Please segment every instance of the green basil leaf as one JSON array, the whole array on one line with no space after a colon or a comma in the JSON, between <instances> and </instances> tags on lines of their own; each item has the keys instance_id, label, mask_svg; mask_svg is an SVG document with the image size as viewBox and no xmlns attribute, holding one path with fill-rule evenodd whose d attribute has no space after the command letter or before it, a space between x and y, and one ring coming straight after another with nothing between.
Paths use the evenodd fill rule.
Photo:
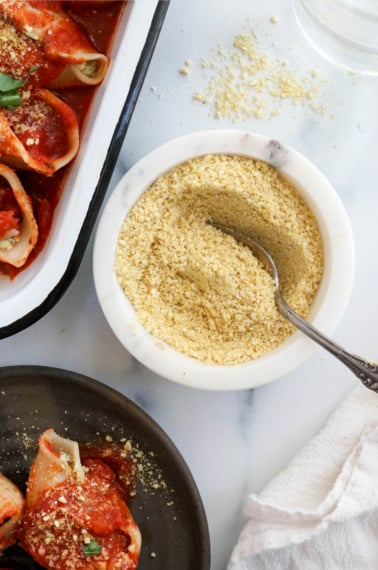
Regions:
<instances>
[{"instance_id":1,"label":"green basil leaf","mask_svg":"<svg viewBox=\"0 0 378 570\"><path fill-rule=\"evenodd\" d=\"M29 71L27 75L24 79L17 79L10 75L5 73L0 73L0 107L2 107L13 110L22 104L21 97L18 92L18 89L22 87L28 80L31 74L38 69L38 66L32 66Z\"/></svg>"},{"instance_id":2,"label":"green basil leaf","mask_svg":"<svg viewBox=\"0 0 378 570\"><path fill-rule=\"evenodd\" d=\"M89 543L83 545L82 549L83 553L86 557L91 556L98 555L101 551L101 547L96 541L92 539Z\"/></svg>"},{"instance_id":3,"label":"green basil leaf","mask_svg":"<svg viewBox=\"0 0 378 570\"><path fill-rule=\"evenodd\" d=\"M5 93L15 90L24 85L25 80L22 80L16 79L12 76L8 74L4 73L0 73L0 92Z\"/></svg>"},{"instance_id":4,"label":"green basil leaf","mask_svg":"<svg viewBox=\"0 0 378 570\"><path fill-rule=\"evenodd\" d=\"M14 109L21 105L21 98L19 94L19 93L15 90L4 93L0 93L0 107L6 108L9 109Z\"/></svg>"}]
</instances>

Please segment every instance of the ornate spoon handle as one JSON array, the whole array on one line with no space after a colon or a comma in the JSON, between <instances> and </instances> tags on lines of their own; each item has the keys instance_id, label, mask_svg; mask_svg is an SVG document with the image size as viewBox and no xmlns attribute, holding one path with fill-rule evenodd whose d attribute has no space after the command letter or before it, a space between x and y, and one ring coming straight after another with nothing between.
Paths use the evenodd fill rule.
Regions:
<instances>
[{"instance_id":1,"label":"ornate spoon handle","mask_svg":"<svg viewBox=\"0 0 378 570\"><path fill-rule=\"evenodd\" d=\"M278 290L276 290L276 302L280 312L285 317L294 325L310 338L332 354L348 367L363 384L368 388L378 393L378 364L366 360L360 357L350 353L345 350L340 346L332 341L309 323L300 317L286 302Z\"/></svg>"}]
</instances>

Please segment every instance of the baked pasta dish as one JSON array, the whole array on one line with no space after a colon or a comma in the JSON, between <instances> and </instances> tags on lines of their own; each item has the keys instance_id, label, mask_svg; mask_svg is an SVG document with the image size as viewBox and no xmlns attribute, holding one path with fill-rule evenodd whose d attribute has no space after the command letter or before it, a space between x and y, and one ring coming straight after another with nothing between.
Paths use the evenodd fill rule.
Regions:
<instances>
[{"instance_id":1,"label":"baked pasta dish","mask_svg":"<svg viewBox=\"0 0 378 570\"><path fill-rule=\"evenodd\" d=\"M0 0L0 274L13 278L30 264L42 249L48 236L56 206L62 193L67 170L78 153L82 128L96 88L104 79L109 63L108 54L115 28L125 3L121 1L85 0Z\"/></svg>"}]
</instances>

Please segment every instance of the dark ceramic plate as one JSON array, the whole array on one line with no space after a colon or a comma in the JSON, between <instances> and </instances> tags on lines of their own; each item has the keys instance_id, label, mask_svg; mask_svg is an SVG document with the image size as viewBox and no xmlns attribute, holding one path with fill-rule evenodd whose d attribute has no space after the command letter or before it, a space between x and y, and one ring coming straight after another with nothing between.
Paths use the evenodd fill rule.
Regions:
<instances>
[{"instance_id":1,"label":"dark ceramic plate","mask_svg":"<svg viewBox=\"0 0 378 570\"><path fill-rule=\"evenodd\" d=\"M54 368L35 366L0 367L0 471L10 478L24 490L29 468L36 454L39 434L46 428L53 427L60 435L83 442L98 441L110 436L116 441L130 439L137 450L139 469L136 497L132 501L130 508L141 531L143 542L139 570L208 570L210 566L209 539L206 517L200 496L192 476L184 460L172 442L157 424L141 409L121 394L97 381L76 373ZM15 568L36 570L41 567L36 564L18 547L9 548L0 560L0 569L11 565Z\"/></svg>"}]
</instances>

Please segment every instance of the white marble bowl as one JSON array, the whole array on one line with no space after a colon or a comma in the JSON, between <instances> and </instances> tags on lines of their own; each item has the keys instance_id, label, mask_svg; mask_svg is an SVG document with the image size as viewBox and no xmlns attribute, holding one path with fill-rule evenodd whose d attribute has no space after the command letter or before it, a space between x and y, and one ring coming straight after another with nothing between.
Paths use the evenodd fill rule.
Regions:
<instances>
[{"instance_id":1,"label":"white marble bowl","mask_svg":"<svg viewBox=\"0 0 378 570\"><path fill-rule=\"evenodd\" d=\"M109 198L98 225L94 249L94 280L99 301L105 316L118 339L133 356L147 367L163 377L175 382L196 388L211 390L232 390L247 389L268 383L291 372L310 358L319 346L297 331L276 349L258 359L240 365L226 366L209 365L179 353L163 342L150 335L137 320L133 307L117 282L114 266L115 249L121 224L132 206L157 178L173 167L193 157L210 153L224 153L248 156L268 162L279 169L283 175L293 182L312 210L318 222L324 245L324 275L313 305L309 319L315 326L326 334L331 335L343 316L350 296L354 273L354 246L349 220L337 193L318 169L306 158L296 151L279 142L258 134L235 130L212 130L195 133L175 139L159 147L140 160L121 180Z\"/></svg>"}]
</instances>

